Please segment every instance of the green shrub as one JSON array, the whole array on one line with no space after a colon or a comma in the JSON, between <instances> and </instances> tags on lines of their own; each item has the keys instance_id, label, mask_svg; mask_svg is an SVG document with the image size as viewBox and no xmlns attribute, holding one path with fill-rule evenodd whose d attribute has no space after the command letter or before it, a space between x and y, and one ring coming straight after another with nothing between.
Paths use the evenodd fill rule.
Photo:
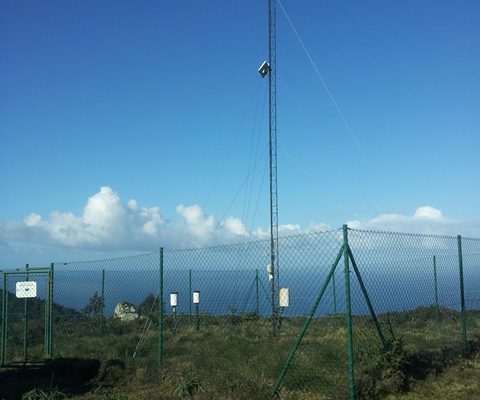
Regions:
<instances>
[{"instance_id":1,"label":"green shrub","mask_svg":"<svg viewBox=\"0 0 480 400\"><path fill-rule=\"evenodd\" d=\"M174 393L180 397L194 397L196 394L205 393L204 389L198 378L182 378L182 382L178 386L174 392Z\"/></svg>"},{"instance_id":2,"label":"green shrub","mask_svg":"<svg viewBox=\"0 0 480 400\"><path fill-rule=\"evenodd\" d=\"M37 388L35 388L22 395L22 400L60 400L67 399L67 396L63 393L57 390L52 390L48 392L44 392L44 391Z\"/></svg>"}]
</instances>

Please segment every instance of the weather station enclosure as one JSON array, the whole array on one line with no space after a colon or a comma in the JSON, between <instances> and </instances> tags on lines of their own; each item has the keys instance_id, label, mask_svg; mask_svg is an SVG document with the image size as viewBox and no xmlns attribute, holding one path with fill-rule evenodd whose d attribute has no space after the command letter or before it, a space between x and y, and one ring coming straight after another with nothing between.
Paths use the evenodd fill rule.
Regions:
<instances>
[{"instance_id":1,"label":"weather station enclosure","mask_svg":"<svg viewBox=\"0 0 480 400\"><path fill-rule=\"evenodd\" d=\"M28 365L41 363L52 358L52 320L53 268L31 268L27 266L24 271L17 270L3 272L3 282L1 294L2 304L0 362L0 366Z\"/></svg>"}]
</instances>

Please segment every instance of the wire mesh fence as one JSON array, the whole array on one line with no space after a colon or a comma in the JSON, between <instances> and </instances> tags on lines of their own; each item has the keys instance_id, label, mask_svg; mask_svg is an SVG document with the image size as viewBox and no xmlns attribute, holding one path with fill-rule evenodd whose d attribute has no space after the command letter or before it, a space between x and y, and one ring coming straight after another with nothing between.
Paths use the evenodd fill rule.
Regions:
<instances>
[{"instance_id":1,"label":"wire mesh fence","mask_svg":"<svg viewBox=\"0 0 480 400\"><path fill-rule=\"evenodd\" d=\"M173 381L186 376L195 376L213 397L226 392L233 398L265 398L276 396L283 399L344 398L370 398L408 387L410 376L426 373L421 367L435 368L466 352L471 342L480 342L480 239L339 229L321 233L280 237L278 244L279 255L274 284L268 271L270 244L269 240L213 247L182 250L162 250L142 255L84 262L57 263L53 265L54 278L51 333L54 357L71 357L132 360L151 365L159 363ZM40 343L47 331L22 325L22 313L15 321L13 308L5 307L2 294L2 350L15 351L19 359L25 356L19 348ZM30 320L46 321L43 311L31 311ZM15 288L9 283L2 286L9 296L14 296ZM29 353L41 359L41 346ZM38 299L47 299L40 289Z\"/></svg>"},{"instance_id":2,"label":"wire mesh fence","mask_svg":"<svg viewBox=\"0 0 480 400\"><path fill-rule=\"evenodd\" d=\"M54 303L58 306L53 309L53 350L55 355L61 357L101 357L105 359L127 358L132 357L138 344L138 336L145 331L150 338L156 332L153 328L154 322L158 327L158 314L153 311L158 309L159 277L159 252L141 255L92 261L60 263L54 264L55 277L54 294ZM142 346L142 352L155 359L157 352L156 345ZM87 338L87 340L77 340L81 337ZM107 337L111 341L104 341Z\"/></svg>"}]
</instances>

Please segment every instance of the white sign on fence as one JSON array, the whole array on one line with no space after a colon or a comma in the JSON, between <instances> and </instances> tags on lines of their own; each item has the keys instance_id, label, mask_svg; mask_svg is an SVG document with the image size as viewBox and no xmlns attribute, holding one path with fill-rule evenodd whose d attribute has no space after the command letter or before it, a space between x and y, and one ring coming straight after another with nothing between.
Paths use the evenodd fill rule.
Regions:
<instances>
[{"instance_id":1,"label":"white sign on fence","mask_svg":"<svg viewBox=\"0 0 480 400\"><path fill-rule=\"evenodd\" d=\"M33 281L28 281L24 282L17 282L16 285L16 297L19 298L32 298L36 297L37 289L37 283Z\"/></svg>"}]
</instances>

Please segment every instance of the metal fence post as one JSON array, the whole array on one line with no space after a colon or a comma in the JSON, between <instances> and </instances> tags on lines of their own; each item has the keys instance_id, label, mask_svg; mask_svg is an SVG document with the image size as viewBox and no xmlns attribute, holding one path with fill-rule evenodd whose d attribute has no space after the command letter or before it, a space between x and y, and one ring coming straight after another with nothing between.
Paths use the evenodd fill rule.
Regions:
<instances>
[{"instance_id":1,"label":"metal fence post","mask_svg":"<svg viewBox=\"0 0 480 400\"><path fill-rule=\"evenodd\" d=\"M101 316L100 327L100 335L104 334L103 333L104 318L105 298L105 269L102 270L101 289L101 313L100 318Z\"/></svg>"},{"instance_id":2,"label":"metal fence post","mask_svg":"<svg viewBox=\"0 0 480 400\"><path fill-rule=\"evenodd\" d=\"M460 289L461 311L461 317L462 335L462 339L463 345L466 350L467 346L467 329L466 320L465 303L464 284L463 263L462 246L462 242L461 235L457 235L458 249L459 265L460 285Z\"/></svg>"},{"instance_id":3,"label":"metal fence post","mask_svg":"<svg viewBox=\"0 0 480 400\"><path fill-rule=\"evenodd\" d=\"M54 277L54 263L51 263L49 277L48 289L49 305L48 331L47 354L47 359L53 359L53 299Z\"/></svg>"},{"instance_id":4,"label":"metal fence post","mask_svg":"<svg viewBox=\"0 0 480 400\"><path fill-rule=\"evenodd\" d=\"M199 308L199 304L197 303L195 304L196 320L196 330L199 331L200 325Z\"/></svg>"},{"instance_id":5,"label":"metal fence post","mask_svg":"<svg viewBox=\"0 0 480 400\"><path fill-rule=\"evenodd\" d=\"M439 319L439 312L438 293L438 289L437 274L436 261L436 257L434 254L433 258L434 278L434 288L435 304L435 308L437 322Z\"/></svg>"},{"instance_id":6,"label":"metal fence post","mask_svg":"<svg viewBox=\"0 0 480 400\"><path fill-rule=\"evenodd\" d=\"M24 363L26 363L28 358L27 354L28 350L28 334L27 336L28 328L28 307L27 298L25 298L24 301L24 342L23 353ZM28 275L29 264L26 264L25 268L26 270L26 281L29 281L29 273Z\"/></svg>"},{"instance_id":7,"label":"metal fence post","mask_svg":"<svg viewBox=\"0 0 480 400\"><path fill-rule=\"evenodd\" d=\"M349 256L348 233L348 229L347 225L343 225L343 239L344 243L343 248L344 268L345 280L345 304L346 326L348 353L348 371L349 393L349 400L356 400L356 393L354 373L353 339L352 326L351 296L350 291L350 277Z\"/></svg>"},{"instance_id":8,"label":"metal fence post","mask_svg":"<svg viewBox=\"0 0 480 400\"><path fill-rule=\"evenodd\" d=\"M192 271L193 270L189 269L189 299L192 295ZM189 305L189 323L191 326L192 320L192 302L190 298Z\"/></svg>"},{"instance_id":9,"label":"metal fence post","mask_svg":"<svg viewBox=\"0 0 480 400\"><path fill-rule=\"evenodd\" d=\"M332 281L333 295L334 315L337 315L337 309L336 292L336 288L335 277L335 273L332 277Z\"/></svg>"},{"instance_id":10,"label":"metal fence post","mask_svg":"<svg viewBox=\"0 0 480 400\"><path fill-rule=\"evenodd\" d=\"M7 306L8 302L7 289L7 274L3 271L3 290L2 297L3 295L2 310L2 330L1 355L0 366L4 365L6 361L7 335L7 314L8 310Z\"/></svg>"},{"instance_id":11,"label":"metal fence post","mask_svg":"<svg viewBox=\"0 0 480 400\"><path fill-rule=\"evenodd\" d=\"M258 269L256 269L256 289L256 314L258 317L259 313L259 282Z\"/></svg>"},{"instance_id":12,"label":"metal fence post","mask_svg":"<svg viewBox=\"0 0 480 400\"><path fill-rule=\"evenodd\" d=\"M163 246L160 250L160 254L159 269L160 267L159 275L160 273L159 280L159 338L158 362L159 366L161 366L163 362L163 324L164 314L163 287L164 281L163 283L164 277L164 251Z\"/></svg>"},{"instance_id":13,"label":"metal fence post","mask_svg":"<svg viewBox=\"0 0 480 400\"><path fill-rule=\"evenodd\" d=\"M51 286L50 288L51 273L52 265L51 263L50 270L47 274L46 296L44 303L44 353L45 359L49 359L49 351L50 343L49 345L50 337L50 307L51 301L50 294Z\"/></svg>"}]
</instances>

